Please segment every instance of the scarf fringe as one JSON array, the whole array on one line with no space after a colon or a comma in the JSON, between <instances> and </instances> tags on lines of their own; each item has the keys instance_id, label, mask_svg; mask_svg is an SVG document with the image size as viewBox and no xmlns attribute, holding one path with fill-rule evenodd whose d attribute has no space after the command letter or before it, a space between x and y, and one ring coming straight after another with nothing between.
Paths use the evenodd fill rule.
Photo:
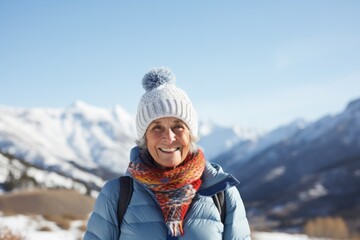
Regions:
<instances>
[{"instance_id":1,"label":"scarf fringe","mask_svg":"<svg viewBox=\"0 0 360 240\"><path fill-rule=\"evenodd\" d=\"M182 221L171 221L166 223L169 230L169 234L171 234L173 236L179 236L184 234Z\"/></svg>"}]
</instances>

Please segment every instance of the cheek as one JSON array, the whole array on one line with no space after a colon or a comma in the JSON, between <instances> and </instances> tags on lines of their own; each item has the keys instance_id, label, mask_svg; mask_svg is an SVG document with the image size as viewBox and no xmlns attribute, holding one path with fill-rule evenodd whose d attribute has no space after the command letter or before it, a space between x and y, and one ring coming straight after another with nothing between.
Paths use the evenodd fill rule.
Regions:
<instances>
[{"instance_id":1,"label":"cheek","mask_svg":"<svg viewBox=\"0 0 360 240\"><path fill-rule=\"evenodd\" d=\"M147 147L149 148L155 146L157 143L158 142L157 137L151 134L147 134L145 135L146 143Z\"/></svg>"},{"instance_id":2,"label":"cheek","mask_svg":"<svg viewBox=\"0 0 360 240\"><path fill-rule=\"evenodd\" d=\"M184 136L182 139L183 150L183 154L186 155L187 155L190 149L191 143L190 136Z\"/></svg>"},{"instance_id":3,"label":"cheek","mask_svg":"<svg viewBox=\"0 0 360 240\"><path fill-rule=\"evenodd\" d=\"M156 151L156 149L157 143L154 141L151 140L146 142L148 143L146 144L148 149L151 151Z\"/></svg>"},{"instance_id":4,"label":"cheek","mask_svg":"<svg viewBox=\"0 0 360 240\"><path fill-rule=\"evenodd\" d=\"M187 134L186 136L185 134L185 139L184 140L187 144L188 147L190 147L191 142L191 138L189 134Z\"/></svg>"}]
</instances>

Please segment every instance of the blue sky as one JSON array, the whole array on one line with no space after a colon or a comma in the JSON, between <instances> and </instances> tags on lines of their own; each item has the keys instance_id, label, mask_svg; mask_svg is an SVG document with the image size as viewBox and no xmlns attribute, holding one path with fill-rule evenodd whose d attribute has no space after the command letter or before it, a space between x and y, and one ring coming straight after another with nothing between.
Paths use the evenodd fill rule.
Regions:
<instances>
[{"instance_id":1,"label":"blue sky","mask_svg":"<svg viewBox=\"0 0 360 240\"><path fill-rule=\"evenodd\" d=\"M225 126L236 124L264 129L270 129L298 118L304 118L311 121L328 114L334 114L343 110L348 102L360 97L360 1L333 1L329 0L309 1L220 1L206 0L192 1L188 0L176 1L96 1L92 0L66 1L39 1L0 1L0 105L23 107L67 107L77 100L82 100L95 106L106 107L121 105L134 116L140 96L145 92L141 85L142 76L153 66L166 66L172 69L177 78L177 85L185 90L191 98L201 120L210 120Z\"/></svg>"}]
</instances>

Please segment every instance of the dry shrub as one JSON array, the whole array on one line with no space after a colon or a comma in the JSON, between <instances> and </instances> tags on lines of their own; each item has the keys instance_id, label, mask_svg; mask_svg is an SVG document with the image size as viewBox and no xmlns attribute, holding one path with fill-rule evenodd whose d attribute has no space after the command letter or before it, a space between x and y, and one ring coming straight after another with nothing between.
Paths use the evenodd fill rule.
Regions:
<instances>
[{"instance_id":1,"label":"dry shrub","mask_svg":"<svg viewBox=\"0 0 360 240\"><path fill-rule=\"evenodd\" d=\"M79 230L82 230L80 231L85 232L87 230L87 226L85 221L79 228Z\"/></svg>"},{"instance_id":2,"label":"dry shrub","mask_svg":"<svg viewBox=\"0 0 360 240\"><path fill-rule=\"evenodd\" d=\"M44 226L40 228L37 230L47 232L52 231L52 229L51 228L47 226Z\"/></svg>"},{"instance_id":3,"label":"dry shrub","mask_svg":"<svg viewBox=\"0 0 360 240\"><path fill-rule=\"evenodd\" d=\"M70 221L65 219L64 219L61 221L57 222L57 225L61 228L65 230L69 230L70 228Z\"/></svg>"},{"instance_id":4,"label":"dry shrub","mask_svg":"<svg viewBox=\"0 0 360 240\"><path fill-rule=\"evenodd\" d=\"M332 238L335 239L348 239L350 234L349 235L349 230L346 223L342 218L338 217L320 217L315 219L308 221L304 227L304 232L308 235L314 237Z\"/></svg>"},{"instance_id":5,"label":"dry shrub","mask_svg":"<svg viewBox=\"0 0 360 240\"><path fill-rule=\"evenodd\" d=\"M353 235L355 236L351 236L350 240L360 240L360 235Z\"/></svg>"},{"instance_id":6,"label":"dry shrub","mask_svg":"<svg viewBox=\"0 0 360 240\"><path fill-rule=\"evenodd\" d=\"M12 231L7 227L0 226L0 240L25 240L25 237L20 235L21 234L17 234Z\"/></svg>"}]
</instances>

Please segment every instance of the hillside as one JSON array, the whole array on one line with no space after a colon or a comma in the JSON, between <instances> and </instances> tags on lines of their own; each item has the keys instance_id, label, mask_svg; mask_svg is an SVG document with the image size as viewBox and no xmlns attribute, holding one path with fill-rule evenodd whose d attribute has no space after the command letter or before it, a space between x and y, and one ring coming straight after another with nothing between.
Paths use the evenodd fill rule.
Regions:
<instances>
[{"instance_id":1,"label":"hillside","mask_svg":"<svg viewBox=\"0 0 360 240\"><path fill-rule=\"evenodd\" d=\"M85 219L92 210L94 203L94 199L88 196L83 195L73 190L57 190L53 189L51 190L36 190L14 193L9 193L0 195L0 212L4 212L6 214L24 214L37 215L60 216L67 216L76 219Z\"/></svg>"}]
</instances>

